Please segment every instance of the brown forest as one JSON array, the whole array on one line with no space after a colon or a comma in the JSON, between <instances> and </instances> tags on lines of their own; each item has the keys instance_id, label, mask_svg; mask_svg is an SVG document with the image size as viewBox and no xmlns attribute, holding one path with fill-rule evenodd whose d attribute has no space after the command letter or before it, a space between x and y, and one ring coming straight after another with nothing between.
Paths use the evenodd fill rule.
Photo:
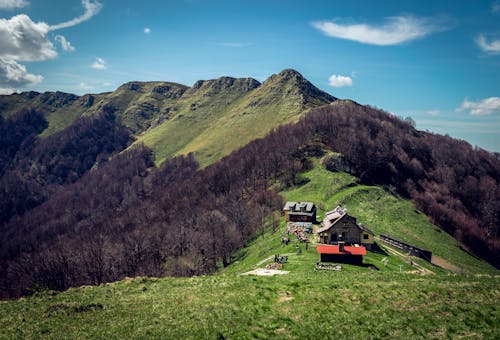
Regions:
<instances>
[{"instance_id":1,"label":"brown forest","mask_svg":"<svg viewBox=\"0 0 500 340\"><path fill-rule=\"evenodd\" d=\"M499 267L500 155L471 147L468 143L443 136L415 130L411 123L377 109L346 101L341 101L312 111L295 124L280 127L264 138L256 140L212 165L200 170L192 155L169 160L156 169L151 151L142 145L122 152L131 140L125 129L108 113L76 122L57 137L42 139L33 136L47 125L37 117L23 135L1 139L2 145L14 145L1 155L3 172L0 181L1 203L18 208L2 209L0 264L0 288L2 297L12 297L42 289L62 290L72 286L108 282L130 276L144 275L159 276L167 275L184 276L211 273L220 265L228 265L232 260L231 255L261 230L263 220L278 223L275 213L282 207L282 199L273 187L295 185L299 174L310 166L309 156L320 154L323 148L342 153L346 163L363 182L382 185L393 192L412 199L433 221L466 245L472 252ZM18 121L0 121L3 136ZM54 170L59 161L63 160L64 170Z\"/></svg>"}]
</instances>

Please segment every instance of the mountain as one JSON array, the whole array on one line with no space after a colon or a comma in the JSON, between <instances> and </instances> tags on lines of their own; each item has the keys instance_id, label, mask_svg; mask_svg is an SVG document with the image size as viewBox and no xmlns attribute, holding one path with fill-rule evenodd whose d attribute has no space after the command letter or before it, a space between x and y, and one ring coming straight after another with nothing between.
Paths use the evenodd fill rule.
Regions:
<instances>
[{"instance_id":1,"label":"mountain","mask_svg":"<svg viewBox=\"0 0 500 340\"><path fill-rule=\"evenodd\" d=\"M359 217L380 233L388 232L422 247L428 247L459 271L474 273L496 272L491 264L499 268L500 163L498 156L449 137L416 130L411 123L381 110L346 100L338 100L317 89L295 71L285 70L261 84L252 79L223 78L197 82L190 88L168 83L127 83L112 93L78 97L59 93L13 95L4 100L5 116L0 119L0 139L2 164L0 182L0 292L3 297L27 294L46 289L63 290L74 286L105 283L136 276L188 276L210 274L235 264L235 256L267 228L278 230L284 197L314 199L324 212L337 202L349 204ZM328 176L316 170L320 159L335 152L349 174ZM81 105L91 108L60 131L55 128L62 113ZM13 112L13 98L40 104L38 109ZM490 264L474 258L469 252L487 260ZM347 175L358 178L345 181Z\"/></svg>"},{"instance_id":2,"label":"mountain","mask_svg":"<svg viewBox=\"0 0 500 340\"><path fill-rule=\"evenodd\" d=\"M143 143L154 151L158 164L173 156L193 152L200 163L204 165L210 164L256 138L262 137L279 125L297 121L302 114L313 108L333 102L336 98L318 89L295 70L285 70L277 74L273 75L262 84L251 78L240 78L222 77L217 79L197 81L192 87L166 82L130 82L120 86L115 92L80 96L58 92L37 93L29 92L7 96L0 96L0 111L5 118L25 107L30 107L44 114L49 124L41 136L48 136L67 127L78 117L93 115L104 111L115 114L137 139L135 143Z\"/></svg>"}]
</instances>

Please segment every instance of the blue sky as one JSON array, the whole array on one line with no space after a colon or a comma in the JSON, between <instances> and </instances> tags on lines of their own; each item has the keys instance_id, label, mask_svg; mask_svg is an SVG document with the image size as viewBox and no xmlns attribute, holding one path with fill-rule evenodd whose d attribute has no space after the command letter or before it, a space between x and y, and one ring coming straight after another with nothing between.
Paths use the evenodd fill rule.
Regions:
<instances>
[{"instance_id":1,"label":"blue sky","mask_svg":"<svg viewBox=\"0 0 500 340\"><path fill-rule=\"evenodd\" d=\"M191 85L197 80L223 76L252 77L261 81L285 68L294 68L317 86L337 97L352 99L363 104L370 104L404 117L410 116L417 122L417 128L450 135L492 151L500 151L500 1L281 1L218 1L186 0L182 1L74 0L0 0L0 93L31 90L42 91L64 91L78 94L111 91L123 83L132 80L162 80Z\"/></svg>"}]
</instances>

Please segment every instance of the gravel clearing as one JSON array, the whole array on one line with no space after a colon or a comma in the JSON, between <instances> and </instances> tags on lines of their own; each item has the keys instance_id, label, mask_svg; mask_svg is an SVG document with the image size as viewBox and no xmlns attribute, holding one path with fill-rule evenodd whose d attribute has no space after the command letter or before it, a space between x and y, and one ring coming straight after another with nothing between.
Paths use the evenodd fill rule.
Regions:
<instances>
[{"instance_id":1,"label":"gravel clearing","mask_svg":"<svg viewBox=\"0 0 500 340\"><path fill-rule=\"evenodd\" d=\"M287 274L290 272L288 271L281 270L267 269L263 268L259 268L242 274L240 275L250 275L267 276L282 275Z\"/></svg>"}]
</instances>

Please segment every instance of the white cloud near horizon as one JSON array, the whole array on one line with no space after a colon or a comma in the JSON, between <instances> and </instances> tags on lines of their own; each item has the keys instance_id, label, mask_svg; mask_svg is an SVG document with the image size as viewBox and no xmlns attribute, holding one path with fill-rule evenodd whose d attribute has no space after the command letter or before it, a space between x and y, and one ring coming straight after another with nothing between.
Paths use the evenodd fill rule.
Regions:
<instances>
[{"instance_id":1,"label":"white cloud near horizon","mask_svg":"<svg viewBox=\"0 0 500 340\"><path fill-rule=\"evenodd\" d=\"M442 20L430 18L420 18L412 16L396 16L386 18L386 23L377 26L363 23L359 24L344 24L337 21L317 21L312 23L313 26L327 36L342 39L355 41L361 43L381 46L398 45L413 40L423 38L433 33L449 29Z\"/></svg>"},{"instance_id":2,"label":"white cloud near horizon","mask_svg":"<svg viewBox=\"0 0 500 340\"><path fill-rule=\"evenodd\" d=\"M93 69L102 70L103 70L107 69L107 65L104 59L97 57L94 61L91 66Z\"/></svg>"},{"instance_id":3,"label":"white cloud near horizon","mask_svg":"<svg viewBox=\"0 0 500 340\"><path fill-rule=\"evenodd\" d=\"M494 39L488 40L485 34L479 34L475 39L476 44L485 52L491 54L500 54L500 39Z\"/></svg>"},{"instance_id":4,"label":"white cloud near horizon","mask_svg":"<svg viewBox=\"0 0 500 340\"><path fill-rule=\"evenodd\" d=\"M353 82L351 77L339 75L337 75L333 74L335 75L331 75L328 80L329 85L333 87L345 87L352 86Z\"/></svg>"},{"instance_id":5,"label":"white cloud near horizon","mask_svg":"<svg viewBox=\"0 0 500 340\"><path fill-rule=\"evenodd\" d=\"M431 116L437 116L441 113L440 110L434 109L435 110L430 110L426 111L426 115L427 114Z\"/></svg>"},{"instance_id":6,"label":"white cloud near horizon","mask_svg":"<svg viewBox=\"0 0 500 340\"><path fill-rule=\"evenodd\" d=\"M35 84L40 83L44 78L40 75L35 75L29 73L24 65L22 65L11 59L7 59L0 57L0 91L4 94L15 92L17 87L23 86L29 84Z\"/></svg>"},{"instance_id":7,"label":"white cloud near horizon","mask_svg":"<svg viewBox=\"0 0 500 340\"><path fill-rule=\"evenodd\" d=\"M95 87L84 82L81 82L78 87L81 89L86 90L90 90L94 88Z\"/></svg>"},{"instance_id":8,"label":"white cloud near horizon","mask_svg":"<svg viewBox=\"0 0 500 340\"><path fill-rule=\"evenodd\" d=\"M456 112L468 111L469 115L483 115L500 114L500 97L489 97L476 102L470 101L466 98L461 105L461 106L456 109Z\"/></svg>"},{"instance_id":9,"label":"white cloud near horizon","mask_svg":"<svg viewBox=\"0 0 500 340\"><path fill-rule=\"evenodd\" d=\"M151 29L149 27L145 27L144 29L144 33L146 34L150 34L151 33Z\"/></svg>"},{"instance_id":10,"label":"white cloud near horizon","mask_svg":"<svg viewBox=\"0 0 500 340\"><path fill-rule=\"evenodd\" d=\"M51 31L74 26L79 24L88 20L98 13L102 8L102 4L98 1L82 0L82 5L85 10L84 14L80 16L65 22L50 26Z\"/></svg>"},{"instance_id":11,"label":"white cloud near horizon","mask_svg":"<svg viewBox=\"0 0 500 340\"><path fill-rule=\"evenodd\" d=\"M71 45L71 44L64 36L60 35L56 35L54 39L58 42L59 42L64 51L72 52L75 51L75 47Z\"/></svg>"},{"instance_id":12,"label":"white cloud near horizon","mask_svg":"<svg viewBox=\"0 0 500 340\"><path fill-rule=\"evenodd\" d=\"M28 2L24 0L0 0L0 9L9 10L11 10L25 7L29 5L29 2Z\"/></svg>"}]
</instances>

